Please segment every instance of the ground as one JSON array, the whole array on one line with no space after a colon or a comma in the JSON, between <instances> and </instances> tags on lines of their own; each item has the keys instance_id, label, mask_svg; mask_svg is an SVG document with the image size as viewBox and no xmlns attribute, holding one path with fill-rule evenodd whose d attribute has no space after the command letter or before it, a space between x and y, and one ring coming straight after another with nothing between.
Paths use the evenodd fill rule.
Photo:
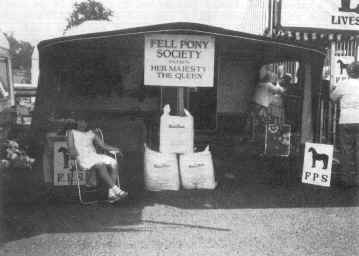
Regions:
<instances>
[{"instance_id":1,"label":"ground","mask_svg":"<svg viewBox=\"0 0 359 256\"><path fill-rule=\"evenodd\" d=\"M219 184L215 190L170 191L141 193L127 200L112 206L103 203L90 206L81 206L77 201L61 200L44 196L48 191L39 194L37 200L7 201L3 204L1 220L1 242L0 255L173 255L342 255L359 255L359 188L338 185L334 185L329 188L301 184L297 172L293 172L289 183L277 184L277 179L273 180L273 170L260 168L264 162L258 160L247 165L244 160L235 164L227 164L216 159L216 168L221 171L218 176ZM11 196L4 193L3 198ZM32 188L28 186L29 195Z\"/></svg>"},{"instance_id":2,"label":"ground","mask_svg":"<svg viewBox=\"0 0 359 256\"><path fill-rule=\"evenodd\" d=\"M99 205L85 207L72 203L61 204L11 205L5 211L5 221L3 225L3 245L0 251L0 255L190 255L220 255L224 253L228 255L359 255L359 223L357 219L359 214L357 189L326 189L310 187L306 185L289 188L267 185L247 186L243 185L239 187L229 186L212 191L191 191L148 193L141 201L121 203L115 206Z\"/></svg>"}]
</instances>

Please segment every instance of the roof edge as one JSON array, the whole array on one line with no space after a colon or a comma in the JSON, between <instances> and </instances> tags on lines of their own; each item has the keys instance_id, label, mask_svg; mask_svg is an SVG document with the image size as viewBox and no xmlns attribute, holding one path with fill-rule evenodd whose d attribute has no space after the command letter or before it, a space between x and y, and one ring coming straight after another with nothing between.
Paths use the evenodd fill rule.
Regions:
<instances>
[{"instance_id":1,"label":"roof edge","mask_svg":"<svg viewBox=\"0 0 359 256\"><path fill-rule=\"evenodd\" d=\"M102 39L114 37L129 36L154 33L169 33L173 32L184 33L189 32L194 33L198 33L216 36L238 38L272 44L278 44L282 46L300 48L307 50L316 52L325 55L324 49L312 47L297 42L293 43L285 42L261 35L257 35L233 30L226 29L219 27L197 23L185 22L176 22L172 23L164 23L160 24L136 27L118 30L100 32L85 34L71 36L67 36L41 41L38 45L39 50L49 47L70 42L95 39Z\"/></svg>"}]
</instances>

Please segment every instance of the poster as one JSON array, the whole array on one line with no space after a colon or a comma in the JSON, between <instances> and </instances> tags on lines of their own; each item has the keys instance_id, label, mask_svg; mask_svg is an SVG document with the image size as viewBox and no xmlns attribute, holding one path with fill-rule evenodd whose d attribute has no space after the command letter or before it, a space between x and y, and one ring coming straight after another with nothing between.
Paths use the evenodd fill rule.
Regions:
<instances>
[{"instance_id":1,"label":"poster","mask_svg":"<svg viewBox=\"0 0 359 256\"><path fill-rule=\"evenodd\" d=\"M343 81L347 80L348 78L347 69L348 65L354 61L355 60L354 56L334 56L334 59L335 63L333 72L334 76L334 86L335 86Z\"/></svg>"},{"instance_id":2,"label":"poster","mask_svg":"<svg viewBox=\"0 0 359 256\"><path fill-rule=\"evenodd\" d=\"M312 143L305 143L304 159L303 168L302 179L302 183L312 184L315 185L329 187L331 180L331 173L333 156L333 152L334 148L333 145Z\"/></svg>"},{"instance_id":3,"label":"poster","mask_svg":"<svg viewBox=\"0 0 359 256\"><path fill-rule=\"evenodd\" d=\"M290 148L291 140L290 142L291 134L291 126L286 124L281 125L273 124L269 124L266 126L265 141L265 153L266 155L277 156L289 156L290 152Z\"/></svg>"},{"instance_id":4,"label":"poster","mask_svg":"<svg viewBox=\"0 0 359 256\"><path fill-rule=\"evenodd\" d=\"M68 154L67 143L64 141L54 141L54 148L53 171L54 169L53 176L53 181L55 186L64 186L71 185L72 180L72 185L76 185L76 175L74 163L70 159ZM80 171L79 175L80 183L81 185L85 184L85 172Z\"/></svg>"},{"instance_id":5,"label":"poster","mask_svg":"<svg viewBox=\"0 0 359 256\"><path fill-rule=\"evenodd\" d=\"M214 37L193 35L177 35L153 34L145 37L145 49L144 72L144 84L148 86L166 86L189 87L214 87L214 63L215 41Z\"/></svg>"}]
</instances>

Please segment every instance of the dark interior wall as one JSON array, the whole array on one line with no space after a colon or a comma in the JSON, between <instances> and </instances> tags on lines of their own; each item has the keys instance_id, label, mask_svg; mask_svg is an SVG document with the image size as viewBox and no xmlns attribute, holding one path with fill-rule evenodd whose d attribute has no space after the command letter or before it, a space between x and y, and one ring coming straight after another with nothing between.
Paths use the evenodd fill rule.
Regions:
<instances>
[{"instance_id":1,"label":"dark interior wall","mask_svg":"<svg viewBox=\"0 0 359 256\"><path fill-rule=\"evenodd\" d=\"M223 57L220 61L219 79L218 83L219 85L217 90L218 104L217 113L226 113L241 114L246 113L254 91L258 74L257 64L254 60L242 59L239 57L234 56L233 58Z\"/></svg>"},{"instance_id":2,"label":"dark interior wall","mask_svg":"<svg viewBox=\"0 0 359 256\"><path fill-rule=\"evenodd\" d=\"M228 132L241 133L246 124L247 118L247 113L256 84L258 73L258 64L255 59L242 58L234 54L220 57L218 75L217 100L217 106L218 128L223 132Z\"/></svg>"},{"instance_id":3,"label":"dark interior wall","mask_svg":"<svg viewBox=\"0 0 359 256\"><path fill-rule=\"evenodd\" d=\"M89 53L81 50L77 52L78 57L75 63L64 62L62 70L58 74L60 79L62 99L58 109L70 110L109 111L126 112L133 111L154 111L159 105L159 89L144 87L143 82L143 53L139 51L128 51L106 45L106 48L94 49Z\"/></svg>"}]
</instances>

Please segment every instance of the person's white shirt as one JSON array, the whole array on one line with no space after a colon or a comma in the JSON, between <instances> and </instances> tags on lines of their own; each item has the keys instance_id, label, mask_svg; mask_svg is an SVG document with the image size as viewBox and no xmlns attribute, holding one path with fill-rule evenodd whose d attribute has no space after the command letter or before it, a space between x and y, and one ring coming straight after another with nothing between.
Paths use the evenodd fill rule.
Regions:
<instances>
[{"instance_id":1,"label":"person's white shirt","mask_svg":"<svg viewBox=\"0 0 359 256\"><path fill-rule=\"evenodd\" d=\"M334 102L340 100L340 113L339 124L349 124L353 123L355 124L359 123L359 79L354 79L350 78L350 79L344 81L336 86L336 87L331 94L331 98Z\"/></svg>"},{"instance_id":2,"label":"person's white shirt","mask_svg":"<svg viewBox=\"0 0 359 256\"><path fill-rule=\"evenodd\" d=\"M262 106L267 107L271 104L274 99L275 94L278 93L283 93L285 89L278 84L275 85L270 82L260 82L257 86L253 99L253 101Z\"/></svg>"}]
</instances>

